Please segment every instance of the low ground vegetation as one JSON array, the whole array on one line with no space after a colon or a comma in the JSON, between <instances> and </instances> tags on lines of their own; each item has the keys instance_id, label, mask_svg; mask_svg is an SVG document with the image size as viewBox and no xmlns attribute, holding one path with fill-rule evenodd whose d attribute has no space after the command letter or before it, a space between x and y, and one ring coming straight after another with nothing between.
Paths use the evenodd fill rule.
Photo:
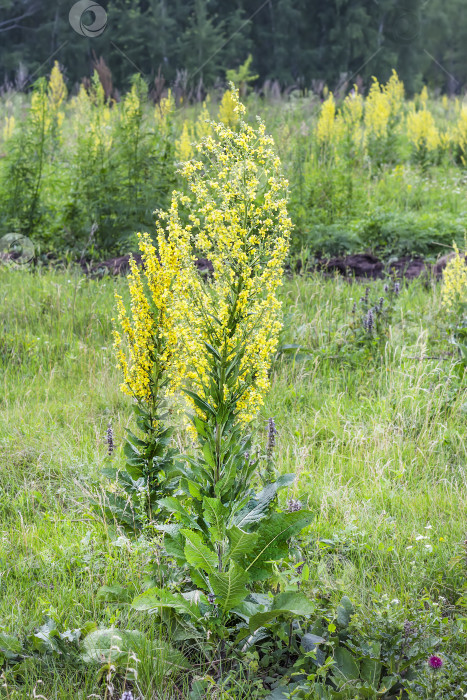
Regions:
<instances>
[{"instance_id":1,"label":"low ground vegetation","mask_svg":"<svg viewBox=\"0 0 467 700\"><path fill-rule=\"evenodd\" d=\"M197 686L217 697L262 697L288 670L310 677L319 669L309 657L316 639L309 636L309 647L299 648L304 634L325 638L318 654L339 660L351 676L359 669L359 684L367 683L369 670L396 678L415 697L458 697L467 691L465 665L465 416L467 397L442 311L439 285L417 281L402 285L383 342L364 344L352 340L353 306L365 293L365 286L315 277L288 279L281 293L287 318L272 372L272 388L254 424L254 442L265 453L270 416L276 424L275 468L281 473L295 472L295 482L279 495L282 508L297 499L313 513L313 521L274 573L274 590L285 592L299 589L313 602L314 612L292 625L292 648L288 640L289 622L278 623L274 644L266 638L221 680L196 643L181 648ZM3 470L1 487L2 539L2 586L1 609L4 682L10 697L31 697L34 690L48 698L111 696L105 685L114 684L116 697L123 689L127 657L113 670L103 661L111 655L86 652L86 634L94 629L143 630L133 653L140 658L138 684L143 697L174 698L189 692L187 673L179 668L168 675L165 662L174 652L161 652L172 639L165 626L131 608L130 602L165 574L156 541L135 541L92 510L90 503L108 489L108 480L100 475L107 456L106 429L111 421L115 446L114 464L123 464L124 431L134 423L126 399L118 390L119 376L113 356L111 328L115 288L125 295L124 280L87 280L70 268L66 274L1 272L2 379L1 445ZM437 674L426 663L432 653L445 662ZM370 298L384 296L384 282L371 283ZM437 696L421 689L433 681L441 684ZM339 675L339 670L328 666L316 680ZM177 444L186 440L181 426L176 433ZM135 682L127 682L137 697Z\"/></svg>"}]
</instances>

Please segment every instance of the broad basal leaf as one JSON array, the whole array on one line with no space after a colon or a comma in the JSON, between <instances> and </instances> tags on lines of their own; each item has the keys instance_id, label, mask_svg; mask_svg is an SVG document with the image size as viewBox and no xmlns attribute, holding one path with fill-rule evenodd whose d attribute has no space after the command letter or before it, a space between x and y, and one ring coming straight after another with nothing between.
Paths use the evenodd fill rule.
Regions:
<instances>
[{"instance_id":1,"label":"broad basal leaf","mask_svg":"<svg viewBox=\"0 0 467 700\"><path fill-rule=\"evenodd\" d=\"M133 652L144 644L145 638L144 634L137 630L119 630L111 627L111 629L97 630L86 636L83 642L83 648L82 659L85 663L89 663L93 662L100 663L123 661L128 658L129 652Z\"/></svg>"},{"instance_id":2,"label":"broad basal leaf","mask_svg":"<svg viewBox=\"0 0 467 700\"><path fill-rule=\"evenodd\" d=\"M333 668L333 671L336 676L340 676L348 680L357 680L360 675L360 665L349 650L344 647L338 646L334 652L334 658L335 664Z\"/></svg>"},{"instance_id":3,"label":"broad basal leaf","mask_svg":"<svg viewBox=\"0 0 467 700\"><path fill-rule=\"evenodd\" d=\"M184 598L181 594L175 594L163 589L156 588L152 588L135 598L132 603L131 607L136 610L150 612L156 612L165 608L171 608L182 614L185 613L196 619L202 617L197 604ZM200 600L203 598L200 595Z\"/></svg>"}]
</instances>

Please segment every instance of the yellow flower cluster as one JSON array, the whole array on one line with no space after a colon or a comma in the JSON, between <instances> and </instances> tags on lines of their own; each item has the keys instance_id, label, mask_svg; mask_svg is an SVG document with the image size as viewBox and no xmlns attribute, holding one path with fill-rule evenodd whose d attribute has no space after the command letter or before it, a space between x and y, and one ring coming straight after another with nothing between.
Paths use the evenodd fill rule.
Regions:
<instances>
[{"instance_id":1,"label":"yellow flower cluster","mask_svg":"<svg viewBox=\"0 0 467 700\"><path fill-rule=\"evenodd\" d=\"M3 129L3 141L5 141L9 140L12 136L14 131L15 125L15 118L12 114L12 116L7 116L5 120L5 123Z\"/></svg>"},{"instance_id":2,"label":"yellow flower cluster","mask_svg":"<svg viewBox=\"0 0 467 700\"><path fill-rule=\"evenodd\" d=\"M212 354L206 344L213 346L226 364L241 356L238 379L232 391L241 395L237 402L239 419L246 422L254 416L261 404L269 383L268 375L272 355L276 348L280 326L280 305L276 293L282 278L284 261L288 248L291 225L286 206L287 183L281 173L280 162L274 152L272 139L265 134L265 126L260 120L256 129L243 121L244 107L239 100L237 91L232 87L231 92L237 123L235 131L222 123L212 123L213 135L206 136L196 147L197 159L184 163L182 172L188 181L188 195L174 193L171 208L159 221L159 237L165 228L167 239L181 254L183 268L174 284L173 310L179 347L177 358L178 366L172 378L175 385L179 374L190 382L193 390L215 402L216 398L210 395L211 378L208 373ZM193 250L211 261L213 268L213 280L209 283L204 282L193 265ZM182 206L188 214L188 224L184 226L179 210ZM218 400L233 400L234 396L223 395Z\"/></svg>"},{"instance_id":3,"label":"yellow flower cluster","mask_svg":"<svg viewBox=\"0 0 467 700\"><path fill-rule=\"evenodd\" d=\"M237 108L237 103L235 93L231 90L226 90L221 101L219 111L219 119L225 126L233 128L239 120L239 116Z\"/></svg>"},{"instance_id":4,"label":"yellow flower cluster","mask_svg":"<svg viewBox=\"0 0 467 700\"><path fill-rule=\"evenodd\" d=\"M181 134L180 139L177 140L175 146L178 161L182 161L189 160L193 153L192 143L193 141L193 131L191 122L188 120L184 120Z\"/></svg>"},{"instance_id":5,"label":"yellow flower cluster","mask_svg":"<svg viewBox=\"0 0 467 700\"><path fill-rule=\"evenodd\" d=\"M362 142L362 129L361 125L362 121L364 104L363 99L355 84L353 91L345 98L341 112L341 116L344 126L344 130L348 138L354 149L358 151Z\"/></svg>"},{"instance_id":6,"label":"yellow flower cluster","mask_svg":"<svg viewBox=\"0 0 467 700\"><path fill-rule=\"evenodd\" d=\"M48 87L49 104L53 111L58 111L67 97L67 89L57 60L55 62L51 72Z\"/></svg>"},{"instance_id":7,"label":"yellow flower cluster","mask_svg":"<svg viewBox=\"0 0 467 700\"><path fill-rule=\"evenodd\" d=\"M454 255L448 262L443 274L442 299L443 306L450 312L458 313L460 304L467 304L467 266L466 259L467 253L461 253L455 243L454 246Z\"/></svg>"},{"instance_id":8,"label":"yellow flower cluster","mask_svg":"<svg viewBox=\"0 0 467 700\"><path fill-rule=\"evenodd\" d=\"M336 120L336 105L332 91L322 105L318 121L316 127L316 138L320 146L332 146L338 139L338 132Z\"/></svg>"},{"instance_id":9,"label":"yellow flower cluster","mask_svg":"<svg viewBox=\"0 0 467 700\"><path fill-rule=\"evenodd\" d=\"M105 92L96 72L92 80L92 86L90 92L82 85L73 103L73 111L77 125L77 132L82 143L86 143L86 148L89 154L94 158L110 151L113 142L112 123L112 114L109 106L105 101Z\"/></svg>"},{"instance_id":10,"label":"yellow flower cluster","mask_svg":"<svg viewBox=\"0 0 467 700\"><path fill-rule=\"evenodd\" d=\"M373 76L373 81L367 98L365 102L365 113L364 117L365 129L365 141L367 144L372 141L384 140L387 139L390 131L395 125L396 120L403 106L404 94L404 88L403 84L399 79L396 72L394 70L388 82L384 85L380 85L377 79Z\"/></svg>"},{"instance_id":11,"label":"yellow flower cluster","mask_svg":"<svg viewBox=\"0 0 467 700\"><path fill-rule=\"evenodd\" d=\"M55 133L59 130L64 120L65 115L61 109L62 105L66 100L68 92L57 60L56 60L52 69L48 85L48 94L49 116L52 120Z\"/></svg>"},{"instance_id":12,"label":"yellow flower cluster","mask_svg":"<svg viewBox=\"0 0 467 700\"><path fill-rule=\"evenodd\" d=\"M155 114L156 121L161 123L165 123L168 116L175 111L175 103L172 92L169 88L168 92L167 97L161 99L158 105L156 105Z\"/></svg>"},{"instance_id":13,"label":"yellow flower cluster","mask_svg":"<svg viewBox=\"0 0 467 700\"><path fill-rule=\"evenodd\" d=\"M175 144L177 157L179 162L188 161L194 154L193 144L196 140L199 141L211 133L210 121L210 116L207 108L207 104L205 100L198 118L194 124L188 120L184 120L181 135Z\"/></svg>"},{"instance_id":14,"label":"yellow flower cluster","mask_svg":"<svg viewBox=\"0 0 467 700\"><path fill-rule=\"evenodd\" d=\"M387 94L380 85L377 79L373 76L373 81L367 98L365 104L365 113L364 120L367 138L381 139L385 139L387 135L389 121L391 114L391 102Z\"/></svg>"},{"instance_id":15,"label":"yellow flower cluster","mask_svg":"<svg viewBox=\"0 0 467 700\"><path fill-rule=\"evenodd\" d=\"M383 91L389 103L390 109L391 117L395 118L401 111L403 107L405 92L403 83L399 78L396 71L393 69L391 77L383 88Z\"/></svg>"},{"instance_id":16,"label":"yellow flower cluster","mask_svg":"<svg viewBox=\"0 0 467 700\"><path fill-rule=\"evenodd\" d=\"M410 141L417 152L430 151L436 150L440 145L440 136L432 114L425 106L420 110L416 112L414 108L407 116L407 134Z\"/></svg>"},{"instance_id":17,"label":"yellow flower cluster","mask_svg":"<svg viewBox=\"0 0 467 700\"><path fill-rule=\"evenodd\" d=\"M171 309L174 281L178 272L180 263L180 252L160 234L158 237L158 252L147 233L138 235L143 267L142 272L134 260L130 259L130 272L128 279L131 304L131 319L127 312L121 296L116 295L118 315L118 319L122 333L114 327L114 342L118 363L123 375L122 391L141 401L151 404L158 400L166 376L170 375L171 366L177 342L172 320ZM128 358L123 349L123 338L126 342Z\"/></svg>"},{"instance_id":18,"label":"yellow flower cluster","mask_svg":"<svg viewBox=\"0 0 467 700\"><path fill-rule=\"evenodd\" d=\"M34 90L31 99L31 107L28 115L34 128L38 133L42 133L44 136L49 133L52 127L52 118L49 109L48 99L44 84L42 81L38 88Z\"/></svg>"},{"instance_id":19,"label":"yellow flower cluster","mask_svg":"<svg viewBox=\"0 0 467 700\"><path fill-rule=\"evenodd\" d=\"M124 126L126 125L130 125L130 127L142 117L142 106L138 86L136 82L134 82L130 91L125 97L123 103L123 107L121 115L121 120Z\"/></svg>"},{"instance_id":20,"label":"yellow flower cluster","mask_svg":"<svg viewBox=\"0 0 467 700\"><path fill-rule=\"evenodd\" d=\"M467 107L463 105L459 113L458 119L451 133L451 142L457 146L459 152L459 156L462 163L465 167L467 164Z\"/></svg>"}]
</instances>

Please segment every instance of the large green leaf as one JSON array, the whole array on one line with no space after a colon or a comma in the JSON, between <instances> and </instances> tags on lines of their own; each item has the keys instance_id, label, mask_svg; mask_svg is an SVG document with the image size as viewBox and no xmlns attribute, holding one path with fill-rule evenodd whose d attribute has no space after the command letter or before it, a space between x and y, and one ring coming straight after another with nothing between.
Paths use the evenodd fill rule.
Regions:
<instances>
[{"instance_id":1,"label":"large green leaf","mask_svg":"<svg viewBox=\"0 0 467 700\"><path fill-rule=\"evenodd\" d=\"M227 532L227 536L228 536L230 547L227 553L227 556L234 560L239 561L246 555L251 552L258 538L257 533L249 533L242 530L234 524Z\"/></svg>"},{"instance_id":2,"label":"large green leaf","mask_svg":"<svg viewBox=\"0 0 467 700\"><path fill-rule=\"evenodd\" d=\"M0 654L9 659L13 659L17 657L22 651L22 645L20 641L16 638L10 635L4 633L0 633Z\"/></svg>"},{"instance_id":3,"label":"large green leaf","mask_svg":"<svg viewBox=\"0 0 467 700\"><path fill-rule=\"evenodd\" d=\"M119 661L125 661L128 657L129 653L139 648L144 644L145 638L144 634L137 630L121 630L113 628L109 629L97 630L87 635L83 642L83 649L82 658L85 663L109 663Z\"/></svg>"},{"instance_id":4,"label":"large green leaf","mask_svg":"<svg viewBox=\"0 0 467 700\"><path fill-rule=\"evenodd\" d=\"M347 596L343 596L337 609L336 613L336 617L339 627L345 628L349 625L351 618L354 613L354 608L350 600Z\"/></svg>"},{"instance_id":5,"label":"large green leaf","mask_svg":"<svg viewBox=\"0 0 467 700\"><path fill-rule=\"evenodd\" d=\"M285 609L296 615L309 615L315 612L315 606L312 601L310 601L304 593L291 591L278 594L274 599L272 607L272 610L281 609Z\"/></svg>"},{"instance_id":6,"label":"large green leaf","mask_svg":"<svg viewBox=\"0 0 467 700\"><path fill-rule=\"evenodd\" d=\"M290 538L299 533L313 521L314 517L311 512L302 510L294 512L274 512L267 519L262 521L257 533L258 539L245 564L245 568L253 579L265 578L269 573L270 567L267 563L271 561L276 561L287 554L287 543Z\"/></svg>"},{"instance_id":7,"label":"large green leaf","mask_svg":"<svg viewBox=\"0 0 467 700\"><path fill-rule=\"evenodd\" d=\"M173 529L165 531L164 540L164 546L167 554L175 558L175 559L179 564L183 565L186 561L184 549L185 541L178 528L181 526L172 526Z\"/></svg>"},{"instance_id":8,"label":"large green leaf","mask_svg":"<svg viewBox=\"0 0 467 700\"><path fill-rule=\"evenodd\" d=\"M373 687L377 687L379 683L383 665L379 659L375 659L366 657L361 660L361 678L366 681L370 683Z\"/></svg>"},{"instance_id":9,"label":"large green leaf","mask_svg":"<svg viewBox=\"0 0 467 700\"><path fill-rule=\"evenodd\" d=\"M193 517L175 497L170 496L165 498L160 499L157 503L163 508L174 514L185 526L196 529L200 528Z\"/></svg>"},{"instance_id":10,"label":"large green leaf","mask_svg":"<svg viewBox=\"0 0 467 700\"><path fill-rule=\"evenodd\" d=\"M213 592L216 596L216 603L225 611L233 608L241 604L249 593L246 586L249 579L248 574L236 563L232 562L227 572L217 572L209 577Z\"/></svg>"},{"instance_id":11,"label":"large green leaf","mask_svg":"<svg viewBox=\"0 0 467 700\"><path fill-rule=\"evenodd\" d=\"M187 562L192 566L196 568L201 569L208 574L214 573L218 565L218 558L217 554L203 543L201 536L197 533L183 528L180 533L185 537L186 541L184 551Z\"/></svg>"},{"instance_id":12,"label":"large green leaf","mask_svg":"<svg viewBox=\"0 0 467 700\"><path fill-rule=\"evenodd\" d=\"M303 593L293 592L286 592L276 596L271 609L267 611L257 613L251 616L249 623L249 628L251 632L263 626L268 622L279 617L285 617L289 618L299 616L304 616L312 614L315 610L315 606Z\"/></svg>"},{"instance_id":13,"label":"large green leaf","mask_svg":"<svg viewBox=\"0 0 467 700\"><path fill-rule=\"evenodd\" d=\"M347 680L358 680L360 673L360 665L349 650L344 647L338 646L334 652L334 658L335 664L333 668L334 675L339 676L339 675Z\"/></svg>"},{"instance_id":14,"label":"large green leaf","mask_svg":"<svg viewBox=\"0 0 467 700\"><path fill-rule=\"evenodd\" d=\"M175 594L163 589L153 588L134 598L131 607L136 610L142 611L153 612L159 611L165 608L173 609L182 614L189 614L192 618L199 619L202 617L197 604L192 600L188 600L180 594ZM205 601L205 596L201 593L198 598Z\"/></svg>"},{"instance_id":15,"label":"large green leaf","mask_svg":"<svg viewBox=\"0 0 467 700\"><path fill-rule=\"evenodd\" d=\"M267 486L253 499L246 506L239 514L235 520L235 524L244 529L262 520L265 516L271 503L276 497L278 490L292 484L295 478L294 474L286 474L278 478L277 481Z\"/></svg>"}]
</instances>

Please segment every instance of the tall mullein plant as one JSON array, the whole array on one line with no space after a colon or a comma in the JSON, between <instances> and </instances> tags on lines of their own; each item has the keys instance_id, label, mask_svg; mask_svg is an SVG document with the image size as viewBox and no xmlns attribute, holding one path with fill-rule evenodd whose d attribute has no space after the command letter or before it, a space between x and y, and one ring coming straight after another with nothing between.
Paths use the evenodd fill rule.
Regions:
<instances>
[{"instance_id":1,"label":"tall mullein plant","mask_svg":"<svg viewBox=\"0 0 467 700\"><path fill-rule=\"evenodd\" d=\"M280 561L287 555L289 539L311 524L313 514L300 508L288 513L277 508L277 490L292 483L295 475L284 475L256 492L258 466L252 456L249 426L262 404L269 385L270 363L278 342L281 306L277 294L282 278L291 225L286 208L287 185L262 122L255 129L243 120L244 108L232 92L238 120L234 128L213 122L211 135L206 136L197 147L197 158L182 166L187 182L187 194L174 193L170 210L159 221L159 238L164 238L180 253L180 270L174 281L172 316L178 349L168 373L172 388L181 387L191 405L191 426L195 439L195 450L184 459L187 463L178 491L158 502L171 516L171 521L158 526L164 533L164 549L190 576L179 593L166 588L151 588L133 601L135 610L154 612L165 610L176 618L186 640L206 634L206 649L210 647L223 669L240 641L264 624L265 606L250 595L258 584L272 576L272 562ZM203 280L194 266L194 255L206 257L213 263L212 279ZM288 601L274 600L274 611L267 611L267 619L292 614ZM297 602L301 611L310 609L307 599Z\"/></svg>"},{"instance_id":2,"label":"tall mullein plant","mask_svg":"<svg viewBox=\"0 0 467 700\"><path fill-rule=\"evenodd\" d=\"M171 209L159 222L159 235L165 234L182 255L182 269L177 279L173 310L179 346L174 382L183 377L183 389L193 409L192 424L199 448L181 485L201 513L203 497L218 499L233 517L252 496L252 477L257 465L251 457L251 439L247 427L261 406L268 387L271 358L276 348L281 324L281 306L277 296L289 243L291 224L286 208L287 182L282 175L280 162L274 152L272 139L265 134L264 124L259 120L256 128L243 121L244 107L232 92L238 121L234 129L219 123L211 123L212 134L205 137L196 147L197 157L183 165L182 172L187 181L187 194L174 193ZM206 283L193 264L194 254L210 259L213 267L212 279ZM185 224L178 211L183 208Z\"/></svg>"},{"instance_id":3,"label":"tall mullein plant","mask_svg":"<svg viewBox=\"0 0 467 700\"><path fill-rule=\"evenodd\" d=\"M170 373L176 347L176 340L171 311L174 283L180 264L179 252L160 235L158 243L158 253L148 234L139 234L139 245L144 269L139 268L134 260L130 260L131 271L127 278L132 308L128 312L121 296L116 295L118 320L114 320L114 343L119 367L123 376L121 390L133 398L138 435L128 430L124 451L127 465L123 468L106 467L104 474L116 482L126 492L127 498L110 493L106 495L105 509L126 529L140 532L148 529L152 521L161 517L159 499L174 492L179 474L175 449L170 446L173 429L166 425L165 405Z\"/></svg>"}]
</instances>

